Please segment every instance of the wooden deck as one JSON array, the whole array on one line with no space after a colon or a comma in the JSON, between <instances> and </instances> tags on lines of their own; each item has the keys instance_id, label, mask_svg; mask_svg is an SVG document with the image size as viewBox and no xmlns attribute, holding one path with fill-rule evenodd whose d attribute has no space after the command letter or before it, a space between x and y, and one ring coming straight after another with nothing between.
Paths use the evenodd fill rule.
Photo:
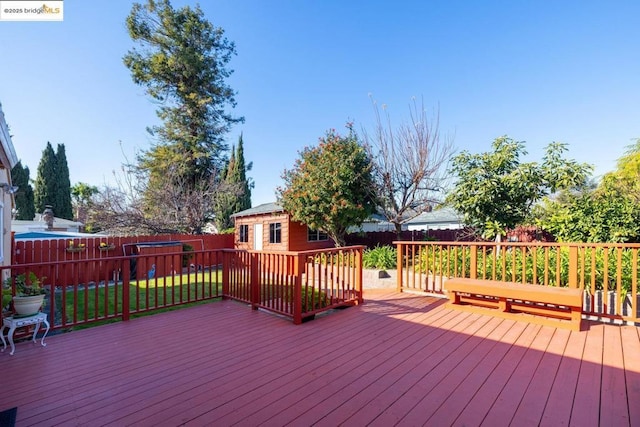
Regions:
<instances>
[{"instance_id":1,"label":"wooden deck","mask_svg":"<svg viewBox=\"0 0 640 427\"><path fill-rule=\"evenodd\" d=\"M18 406L17 425L114 426L238 425L301 426L369 425L490 426L513 425L640 426L640 343L638 327L590 323L588 331L577 332L450 310L442 299L381 291L366 291L365 304L331 313L299 326L271 314L255 311L237 302L223 301L50 337L45 348L26 342L18 343L15 355L0 353L0 410Z\"/></svg>"}]
</instances>

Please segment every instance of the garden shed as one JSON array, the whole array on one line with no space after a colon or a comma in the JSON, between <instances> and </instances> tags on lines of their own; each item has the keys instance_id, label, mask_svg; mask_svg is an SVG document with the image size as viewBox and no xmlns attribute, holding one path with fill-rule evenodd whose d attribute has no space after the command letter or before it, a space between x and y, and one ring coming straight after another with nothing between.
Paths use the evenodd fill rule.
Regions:
<instances>
[{"instance_id":1,"label":"garden shed","mask_svg":"<svg viewBox=\"0 0 640 427\"><path fill-rule=\"evenodd\" d=\"M277 203L266 203L231 215L235 224L235 235L234 240L236 249L278 251L299 251L329 248L334 247L334 243L324 232L311 229L304 224L292 220L289 214Z\"/></svg>"}]
</instances>

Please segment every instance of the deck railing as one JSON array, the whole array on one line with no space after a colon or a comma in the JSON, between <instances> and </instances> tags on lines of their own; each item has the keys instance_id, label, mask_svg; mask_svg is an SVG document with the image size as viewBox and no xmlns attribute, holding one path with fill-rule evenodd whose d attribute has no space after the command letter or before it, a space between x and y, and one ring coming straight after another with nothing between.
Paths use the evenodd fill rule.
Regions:
<instances>
[{"instance_id":1,"label":"deck railing","mask_svg":"<svg viewBox=\"0 0 640 427\"><path fill-rule=\"evenodd\" d=\"M398 272L397 287L399 291L416 291L435 294L444 294L443 285L448 278L463 277L584 289L583 313L594 318L639 322L640 308L638 293L638 258L639 244L546 243L488 242L413 242L397 241L396 245L398 250L397 268Z\"/></svg>"},{"instance_id":2,"label":"deck railing","mask_svg":"<svg viewBox=\"0 0 640 427\"><path fill-rule=\"evenodd\" d=\"M227 250L229 282L225 296L249 303L256 309L263 309L289 317L297 324L324 311L362 302L362 246L299 252L278 252Z\"/></svg>"},{"instance_id":3,"label":"deck railing","mask_svg":"<svg viewBox=\"0 0 640 427\"><path fill-rule=\"evenodd\" d=\"M301 323L303 319L333 308L362 302L361 258L363 246L330 250L299 252L251 252L228 249L194 251L24 264L0 267L2 277L9 278L10 283L18 275L33 272L42 282L47 292L44 311L48 314L53 329L64 329L97 322L122 319L127 320L133 315L225 297L246 302L254 307L271 311L290 317L296 323Z\"/></svg>"}]
</instances>

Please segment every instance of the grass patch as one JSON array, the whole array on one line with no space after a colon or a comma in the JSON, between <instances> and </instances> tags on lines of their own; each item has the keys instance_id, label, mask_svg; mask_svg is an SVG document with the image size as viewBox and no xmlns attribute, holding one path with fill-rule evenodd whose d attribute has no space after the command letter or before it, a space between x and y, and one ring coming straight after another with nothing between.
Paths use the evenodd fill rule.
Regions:
<instances>
[{"instance_id":1,"label":"grass patch","mask_svg":"<svg viewBox=\"0 0 640 427\"><path fill-rule=\"evenodd\" d=\"M154 279L147 281L132 282L129 286L129 311L133 317L172 310L209 301L213 298L222 295L222 282L217 280L222 275L218 273L193 273L186 275ZM123 312L123 284L119 283L114 285L93 287L66 292L63 299L62 293L56 294L56 307L64 306L66 323L91 322L91 324L73 325L73 329L78 329L121 320L121 316Z\"/></svg>"},{"instance_id":2,"label":"grass patch","mask_svg":"<svg viewBox=\"0 0 640 427\"><path fill-rule=\"evenodd\" d=\"M201 283L208 283L221 282L222 278L222 273L218 271L212 272L201 272L178 275L174 275L150 279L133 280L129 283L136 285L141 288L173 287L183 285Z\"/></svg>"}]
</instances>

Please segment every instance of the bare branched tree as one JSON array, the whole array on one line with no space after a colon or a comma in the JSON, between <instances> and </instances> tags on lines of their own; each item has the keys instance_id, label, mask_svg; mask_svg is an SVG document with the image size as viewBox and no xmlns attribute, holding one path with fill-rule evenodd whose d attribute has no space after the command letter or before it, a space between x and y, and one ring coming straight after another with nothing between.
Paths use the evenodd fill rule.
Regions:
<instances>
[{"instance_id":1,"label":"bare branched tree","mask_svg":"<svg viewBox=\"0 0 640 427\"><path fill-rule=\"evenodd\" d=\"M371 133L364 131L364 137L374 163L374 173L377 185L378 198L381 204L380 208L385 218L395 226L396 232L400 232L404 223L429 210L444 197L442 193L446 180L446 172L453 150L452 138L440 135L439 122L439 111L435 112L432 118L428 117L423 102L417 103L414 97L409 107L411 119L394 128L385 105L379 106L372 97L372 102L375 114L375 130Z\"/></svg>"},{"instance_id":2,"label":"bare branched tree","mask_svg":"<svg viewBox=\"0 0 640 427\"><path fill-rule=\"evenodd\" d=\"M220 175L214 172L208 180L201 180L195 188L176 168L169 167L164 177L164 185L150 185L149 172L130 164L124 164L119 175L114 172L116 186L106 186L95 196L90 213L90 221L98 229L120 235L185 233L190 234L201 234L207 225L213 218L213 203L220 191L226 193L241 192L240 188L231 188L229 184L221 182L216 177Z\"/></svg>"}]
</instances>

